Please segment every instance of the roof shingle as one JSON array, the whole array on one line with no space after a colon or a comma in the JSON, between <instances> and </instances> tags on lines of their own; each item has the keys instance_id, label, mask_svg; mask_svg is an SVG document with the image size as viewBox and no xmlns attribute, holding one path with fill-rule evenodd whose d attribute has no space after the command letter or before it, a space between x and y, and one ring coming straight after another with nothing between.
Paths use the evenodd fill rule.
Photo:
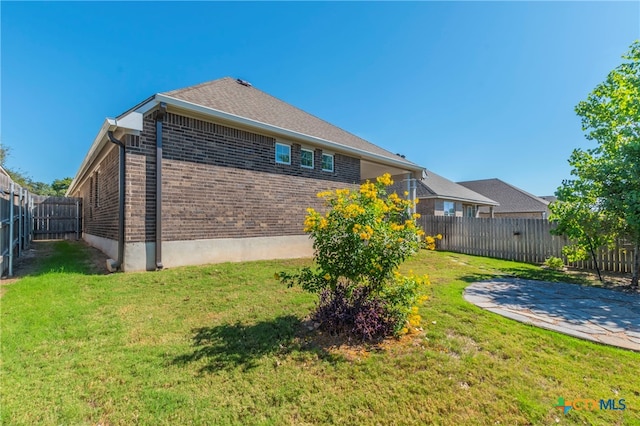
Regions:
<instances>
[{"instance_id":1,"label":"roof shingle","mask_svg":"<svg viewBox=\"0 0 640 426\"><path fill-rule=\"evenodd\" d=\"M459 184L494 200L501 204L493 209L495 213L526 213L549 212L548 207L549 202L525 191L500 180L494 178L481 180L458 182Z\"/></svg>"},{"instance_id":2,"label":"roof shingle","mask_svg":"<svg viewBox=\"0 0 640 426\"><path fill-rule=\"evenodd\" d=\"M229 77L219 79L184 88L162 93L164 95L273 126L329 141L406 163L407 165L416 166L415 164L365 140L274 97L251 86L240 84L237 80Z\"/></svg>"}]
</instances>

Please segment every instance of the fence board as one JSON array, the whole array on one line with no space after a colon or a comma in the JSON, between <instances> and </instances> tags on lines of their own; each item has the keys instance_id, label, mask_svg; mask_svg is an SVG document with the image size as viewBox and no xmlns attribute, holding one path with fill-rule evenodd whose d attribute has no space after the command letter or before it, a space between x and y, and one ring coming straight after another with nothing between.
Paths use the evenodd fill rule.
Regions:
<instances>
[{"instance_id":1,"label":"fence board","mask_svg":"<svg viewBox=\"0 0 640 426\"><path fill-rule=\"evenodd\" d=\"M34 240L69 239L77 239L80 237L81 223L82 200L80 198L64 197L34 196L33 223L33 230Z\"/></svg>"},{"instance_id":2,"label":"fence board","mask_svg":"<svg viewBox=\"0 0 640 426\"><path fill-rule=\"evenodd\" d=\"M419 219L419 223L427 235L441 234L444 238L437 244L440 249L468 254L534 263L541 263L550 256L566 259L562 253L562 248L569 243L565 237L552 235L550 231L554 228L555 224L543 219L446 217L424 215ZM596 255L601 270L630 273L633 269L634 248L618 240L613 250L599 249ZM595 269L595 264L590 260L569 263L570 266L585 269Z\"/></svg>"}]
</instances>

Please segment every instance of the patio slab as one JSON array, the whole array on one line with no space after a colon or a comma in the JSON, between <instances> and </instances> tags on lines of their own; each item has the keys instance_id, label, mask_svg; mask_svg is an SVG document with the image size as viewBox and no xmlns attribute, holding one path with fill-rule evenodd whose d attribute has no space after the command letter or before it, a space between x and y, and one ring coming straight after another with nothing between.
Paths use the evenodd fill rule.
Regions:
<instances>
[{"instance_id":1,"label":"patio slab","mask_svg":"<svg viewBox=\"0 0 640 426\"><path fill-rule=\"evenodd\" d=\"M473 283L465 289L464 296L466 300L482 308L514 320L576 337L640 352L640 294L624 294L611 290L573 284L547 282L514 278L500 279Z\"/></svg>"}]
</instances>

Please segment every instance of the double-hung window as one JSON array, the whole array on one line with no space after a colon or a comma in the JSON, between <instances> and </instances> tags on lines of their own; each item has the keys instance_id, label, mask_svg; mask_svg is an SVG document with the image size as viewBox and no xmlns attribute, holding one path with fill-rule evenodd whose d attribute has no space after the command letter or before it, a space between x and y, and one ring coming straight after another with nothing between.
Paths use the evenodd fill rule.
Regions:
<instances>
[{"instance_id":1,"label":"double-hung window","mask_svg":"<svg viewBox=\"0 0 640 426\"><path fill-rule=\"evenodd\" d=\"M309 149L302 148L301 151L301 167L313 169L314 167L314 151Z\"/></svg>"},{"instance_id":2,"label":"double-hung window","mask_svg":"<svg viewBox=\"0 0 640 426\"><path fill-rule=\"evenodd\" d=\"M322 169L323 171L332 172L334 171L334 156L331 154L322 154Z\"/></svg>"},{"instance_id":3,"label":"double-hung window","mask_svg":"<svg viewBox=\"0 0 640 426\"><path fill-rule=\"evenodd\" d=\"M456 214L455 202L449 201L444 201L444 216L455 216Z\"/></svg>"},{"instance_id":4,"label":"double-hung window","mask_svg":"<svg viewBox=\"0 0 640 426\"><path fill-rule=\"evenodd\" d=\"M275 148L275 163L289 165L291 164L291 146L286 144L276 143Z\"/></svg>"}]
</instances>

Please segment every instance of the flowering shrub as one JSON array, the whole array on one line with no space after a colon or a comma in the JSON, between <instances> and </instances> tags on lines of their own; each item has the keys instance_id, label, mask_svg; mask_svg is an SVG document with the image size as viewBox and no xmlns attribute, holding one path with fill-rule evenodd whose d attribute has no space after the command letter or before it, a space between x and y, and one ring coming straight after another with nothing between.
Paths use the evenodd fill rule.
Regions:
<instances>
[{"instance_id":1,"label":"flowering shrub","mask_svg":"<svg viewBox=\"0 0 640 426\"><path fill-rule=\"evenodd\" d=\"M342 189L318 193L318 197L323 198L328 208L326 213L322 214L309 207L304 224L304 231L310 234L314 242L316 269L305 268L294 274L282 272L275 277L290 286L299 284L303 289L322 295L315 315L321 326L332 332L351 332L366 340L393 332L399 334L419 325L420 319L415 306L423 302L424 286L429 283L427 277L403 276L397 271L398 266L408 257L416 253L422 245L434 250L436 241L423 240L424 232L416 226L415 219L419 218L418 214L410 215L414 202L400 197L394 193L388 195L385 188L393 183L389 174L377 177L376 182L365 182L358 190Z\"/></svg>"}]
</instances>

